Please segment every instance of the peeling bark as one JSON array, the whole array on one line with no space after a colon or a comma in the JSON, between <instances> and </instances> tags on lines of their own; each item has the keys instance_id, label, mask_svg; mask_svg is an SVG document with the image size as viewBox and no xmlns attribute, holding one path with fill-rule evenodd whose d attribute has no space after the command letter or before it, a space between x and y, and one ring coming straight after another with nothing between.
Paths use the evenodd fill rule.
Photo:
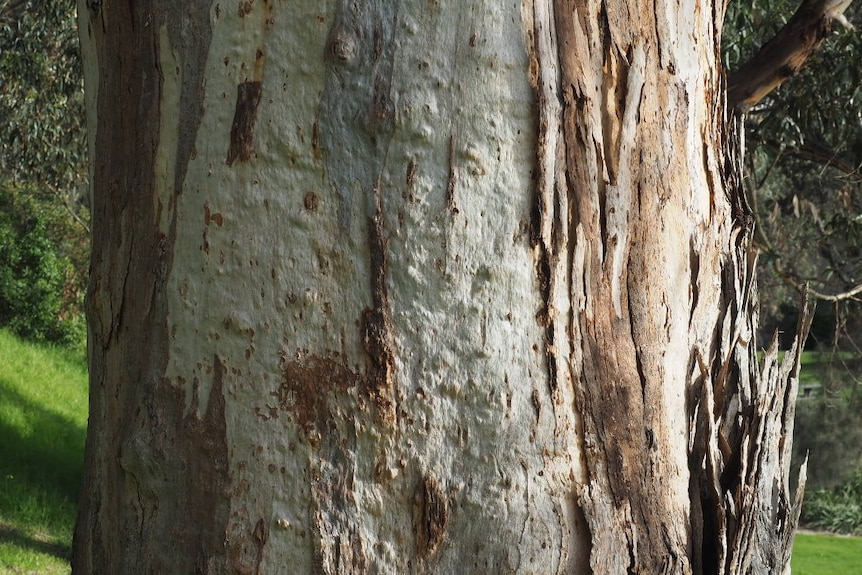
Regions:
<instances>
[{"instance_id":1,"label":"peeling bark","mask_svg":"<svg viewBox=\"0 0 862 575\"><path fill-rule=\"evenodd\" d=\"M769 572L786 568L799 503L788 496L786 453L774 460L747 460L754 450L775 450L789 442L788 426L792 427L793 373L799 358L787 360L780 377L761 378L754 365L754 255L750 246L751 220L739 180L736 120L721 106L722 81L712 54L717 52L719 14L679 11L673 24L650 3L629 6L626 14L601 3L585 4L560 1L553 5L553 17L536 9L545 43L533 40L538 73L534 79L540 107L539 160L540 270L550 325L546 342L550 364L573 366L552 379L572 385L584 427L585 472L579 486L579 502L590 530L590 565L595 572L714 573ZM761 532L740 530L738 512L743 507L760 514ZM672 37L673 29L694 29L693 37L713 40L691 45ZM563 364L557 334L566 334L574 344ZM746 501L744 485L755 488L762 495ZM757 408L776 394L782 399L769 409ZM558 302L571 293L571 313ZM691 133L705 140L692 150ZM689 437L688 445L675 444L672 437ZM556 103L553 87L558 85L561 99Z\"/></svg>"},{"instance_id":2,"label":"peeling bark","mask_svg":"<svg viewBox=\"0 0 862 575\"><path fill-rule=\"evenodd\" d=\"M750 247L751 220L741 187L739 118L727 108L717 60L721 4L606 3L598 1L532 0L515 7L494 2L334 2L319 5L244 1L234 10L215 4L103 3L98 11L81 8L94 191L94 252L90 293L91 411L85 484L75 536L75 573L658 573L764 573L785 569L799 508L787 483L799 345L779 365L774 344L757 366L755 256Z\"/></svg>"},{"instance_id":3,"label":"peeling bark","mask_svg":"<svg viewBox=\"0 0 862 575\"><path fill-rule=\"evenodd\" d=\"M413 527L416 540L416 548L419 559L424 561L434 554L442 542L447 531L449 510L445 494L432 476L426 476L421 479L414 493L414 510Z\"/></svg>"}]
</instances>

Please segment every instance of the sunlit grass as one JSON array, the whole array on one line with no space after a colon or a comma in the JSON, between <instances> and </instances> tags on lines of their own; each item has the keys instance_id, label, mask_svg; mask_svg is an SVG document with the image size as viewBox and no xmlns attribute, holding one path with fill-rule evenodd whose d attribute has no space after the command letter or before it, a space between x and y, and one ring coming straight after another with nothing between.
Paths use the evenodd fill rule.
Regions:
<instances>
[{"instance_id":1,"label":"sunlit grass","mask_svg":"<svg viewBox=\"0 0 862 575\"><path fill-rule=\"evenodd\" d=\"M42 574L67 573L71 539L81 478L87 413L87 376L84 358L73 352L48 346L39 346L23 342L4 330L0 330L0 573L19 574L37 573Z\"/></svg>"},{"instance_id":2,"label":"sunlit grass","mask_svg":"<svg viewBox=\"0 0 862 575\"><path fill-rule=\"evenodd\" d=\"M793 575L862 575L862 538L856 538L824 535L798 534L795 539L791 566Z\"/></svg>"}]
</instances>

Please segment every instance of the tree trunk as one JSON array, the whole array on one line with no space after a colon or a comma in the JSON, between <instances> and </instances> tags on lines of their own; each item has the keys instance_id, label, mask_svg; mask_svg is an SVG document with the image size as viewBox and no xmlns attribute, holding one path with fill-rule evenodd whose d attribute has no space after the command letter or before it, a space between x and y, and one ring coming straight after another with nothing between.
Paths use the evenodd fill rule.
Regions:
<instances>
[{"instance_id":1,"label":"tree trunk","mask_svg":"<svg viewBox=\"0 0 862 575\"><path fill-rule=\"evenodd\" d=\"M91 393L85 484L75 538L75 573L776 573L786 568L799 505L787 493L798 346L779 368L773 345L761 376L755 364L754 254L749 247L751 223L741 190L736 117L728 117L719 62L721 3L636 4L526 0L523 5L459 1L280 3L268 0L225 3L79 1L86 74L93 196L93 260L89 298Z\"/></svg>"}]
</instances>

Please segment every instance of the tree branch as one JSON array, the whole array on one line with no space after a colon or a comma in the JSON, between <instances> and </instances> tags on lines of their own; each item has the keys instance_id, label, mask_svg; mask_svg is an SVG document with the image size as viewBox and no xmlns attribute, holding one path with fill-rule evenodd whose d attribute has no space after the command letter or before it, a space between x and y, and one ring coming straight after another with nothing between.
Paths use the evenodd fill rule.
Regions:
<instances>
[{"instance_id":1,"label":"tree branch","mask_svg":"<svg viewBox=\"0 0 862 575\"><path fill-rule=\"evenodd\" d=\"M774 152L776 156L768 171L778 160L782 156L790 156L835 169L848 179L857 182L862 182L862 163L858 166L854 165L848 160L843 157L828 144L814 141L810 141L798 147L788 147L777 140L753 136L752 140ZM768 177L769 172L758 180L756 187L760 188ZM749 167L749 171L753 174L753 170Z\"/></svg>"},{"instance_id":2,"label":"tree branch","mask_svg":"<svg viewBox=\"0 0 862 575\"><path fill-rule=\"evenodd\" d=\"M737 70L731 73L728 79L728 103L732 106L746 111L761 100L771 91L798 72L827 36L833 32L834 23L837 22L846 27L852 27L842 14L853 0L804 0L785 26L750 59Z\"/></svg>"},{"instance_id":3,"label":"tree branch","mask_svg":"<svg viewBox=\"0 0 862 575\"><path fill-rule=\"evenodd\" d=\"M862 293L862 284L858 284L843 292L830 294L824 293L811 288L808 281L800 281L793 272L787 270L780 266L778 257L772 260L773 270L786 284L800 293L804 293L806 290L809 295L823 301L838 302L859 298L855 297Z\"/></svg>"},{"instance_id":4,"label":"tree branch","mask_svg":"<svg viewBox=\"0 0 862 575\"><path fill-rule=\"evenodd\" d=\"M0 24L11 24L18 21L24 11L27 7L27 0L0 0Z\"/></svg>"},{"instance_id":5,"label":"tree branch","mask_svg":"<svg viewBox=\"0 0 862 575\"><path fill-rule=\"evenodd\" d=\"M755 225L755 239L760 250L772 256L771 266L775 274L787 285L801 294L806 293L815 298L823 301L838 302L855 299L862 293L862 282L842 292L829 294L813 289L810 285L810 280L801 279L798 274L781 266L782 255L771 240L763 225L758 225L762 220L759 214L755 203L754 213L755 221L759 223ZM756 190L747 191L752 197L756 197Z\"/></svg>"},{"instance_id":6,"label":"tree branch","mask_svg":"<svg viewBox=\"0 0 862 575\"><path fill-rule=\"evenodd\" d=\"M52 185L46 182L41 183L52 192L60 201L70 216L89 234L91 233L88 223L77 214L75 210L71 207L65 195L61 193L59 189Z\"/></svg>"},{"instance_id":7,"label":"tree branch","mask_svg":"<svg viewBox=\"0 0 862 575\"><path fill-rule=\"evenodd\" d=\"M815 143L810 143L798 148L794 148L790 150L791 154L805 160L816 162L835 169L851 179L862 182L862 172L859 167L856 167L839 157L838 153L826 146Z\"/></svg>"}]
</instances>

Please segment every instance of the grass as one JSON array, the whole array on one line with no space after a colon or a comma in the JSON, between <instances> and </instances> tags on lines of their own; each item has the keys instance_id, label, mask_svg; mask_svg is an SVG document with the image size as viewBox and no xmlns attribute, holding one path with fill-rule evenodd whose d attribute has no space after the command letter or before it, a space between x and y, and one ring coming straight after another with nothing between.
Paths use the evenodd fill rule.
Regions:
<instances>
[{"instance_id":1,"label":"grass","mask_svg":"<svg viewBox=\"0 0 862 575\"><path fill-rule=\"evenodd\" d=\"M862 538L855 538L839 536L804 534L799 533L795 538L791 566L793 575L862 575Z\"/></svg>"},{"instance_id":2,"label":"grass","mask_svg":"<svg viewBox=\"0 0 862 575\"><path fill-rule=\"evenodd\" d=\"M70 572L68 560L82 470L87 411L87 383L86 366L81 353L23 342L0 328L0 575L64 575ZM792 564L793 575L862 574L862 539L821 535L799 534L795 540ZM818 363L812 357L807 363Z\"/></svg>"},{"instance_id":3,"label":"grass","mask_svg":"<svg viewBox=\"0 0 862 575\"><path fill-rule=\"evenodd\" d=\"M69 573L68 560L82 470L87 414L87 374L85 361L81 354L62 349L25 343L4 330L0 330L0 574L18 575L31 574L48 575Z\"/></svg>"}]
</instances>

